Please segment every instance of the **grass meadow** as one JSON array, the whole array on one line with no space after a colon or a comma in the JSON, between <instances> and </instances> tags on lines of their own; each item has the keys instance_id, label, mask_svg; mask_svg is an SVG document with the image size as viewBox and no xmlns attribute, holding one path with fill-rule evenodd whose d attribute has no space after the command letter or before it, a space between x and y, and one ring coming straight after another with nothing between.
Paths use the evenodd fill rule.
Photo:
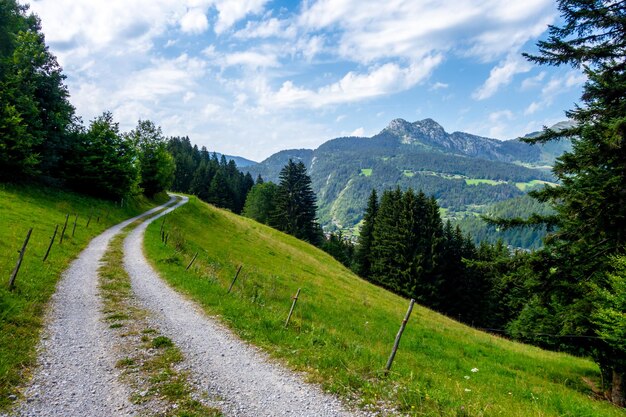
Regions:
<instances>
[{"instance_id":1,"label":"grass meadow","mask_svg":"<svg viewBox=\"0 0 626 417\"><path fill-rule=\"evenodd\" d=\"M273 357L356 406L383 409L391 407L411 416L622 416L623 411L595 398L583 378L598 384L600 376L597 366L591 360L543 350L484 333L417 305L408 323L390 374L386 376L382 372L400 324L408 306L408 301L360 279L325 253L303 242L253 221L207 205L192 197L189 203L165 217L164 230L169 235L167 246L160 241L161 220L148 227L145 244L147 254L161 274L172 286L193 299L210 314L218 318L242 338L260 347ZM302 290L288 329L283 326L298 287ZM242 269L230 295L227 290L240 264ZM199 255L191 268L185 270L196 251Z\"/></svg>"},{"instance_id":2,"label":"grass meadow","mask_svg":"<svg viewBox=\"0 0 626 417\"><path fill-rule=\"evenodd\" d=\"M47 304L62 273L91 239L109 227L123 220L138 214L152 207L156 203L140 198L127 200L123 203L106 201L41 186L2 184L0 188L0 409L6 409L19 394L19 387L28 377L36 358L36 348ZM28 231L32 226L33 230L13 292L8 289L9 278L18 258L18 251L21 247ZM57 223L59 230L46 262L42 261ZM69 219L63 242L59 244L63 224L68 213ZM157 200L166 202L167 196L163 195ZM77 225L74 231L74 219ZM86 225L91 214L91 221Z\"/></svg>"}]
</instances>

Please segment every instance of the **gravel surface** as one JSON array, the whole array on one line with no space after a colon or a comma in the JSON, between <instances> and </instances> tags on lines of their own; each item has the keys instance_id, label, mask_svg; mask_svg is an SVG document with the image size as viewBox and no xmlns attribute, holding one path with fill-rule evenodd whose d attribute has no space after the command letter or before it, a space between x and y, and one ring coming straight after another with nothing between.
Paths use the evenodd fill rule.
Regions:
<instances>
[{"instance_id":1,"label":"gravel surface","mask_svg":"<svg viewBox=\"0 0 626 417\"><path fill-rule=\"evenodd\" d=\"M364 416L366 413L348 411L337 398L322 392L317 386L303 382L300 377L269 360L267 356L243 342L222 325L205 314L200 308L168 286L158 275L145 258L143 251L143 238L146 227L160 216L156 216L141 224L128 235L124 247L124 264L131 278L133 291L138 299L152 314L152 319L163 334L171 338L183 353L195 385L208 392L211 397L219 400L219 407L225 415L254 417L275 416L322 417L331 416ZM187 202L186 197L179 205Z\"/></svg>"},{"instance_id":2,"label":"gravel surface","mask_svg":"<svg viewBox=\"0 0 626 417\"><path fill-rule=\"evenodd\" d=\"M115 337L103 320L101 300L98 293L98 271L101 259L111 239L123 228L135 220L153 213L165 206L160 206L110 228L92 240L88 246L64 273L51 300L41 341L38 347L39 357L34 377L25 391L25 401L16 408L14 414L22 416L88 416L92 417L129 416L135 414L134 406L128 402L128 389L118 381L119 371L115 369L115 358L113 354Z\"/></svg>"}]
</instances>

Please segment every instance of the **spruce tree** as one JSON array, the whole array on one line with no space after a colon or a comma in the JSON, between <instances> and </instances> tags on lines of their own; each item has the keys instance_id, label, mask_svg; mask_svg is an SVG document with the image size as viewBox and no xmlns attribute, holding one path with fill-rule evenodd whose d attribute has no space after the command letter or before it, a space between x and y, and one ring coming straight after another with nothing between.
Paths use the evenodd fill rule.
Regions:
<instances>
[{"instance_id":1,"label":"spruce tree","mask_svg":"<svg viewBox=\"0 0 626 417\"><path fill-rule=\"evenodd\" d=\"M559 132L547 130L540 137L526 141L542 143L568 136L573 138L573 149L559 158L553 170L562 185L533 193L540 201L550 202L556 211L556 216L542 219L557 226L557 230L547 240L546 247L533 262L535 277L533 289L535 293L511 327L518 335L540 343L546 343L546 339L533 337L532 333L549 333L574 336L549 341L553 346L593 355L603 371L612 383L612 403L622 407L626 405L626 353L621 346L611 345L609 340L593 339L604 332L593 319L598 309L598 289L607 288L607 278L613 271L612 257L626 253L626 137L626 3L622 1L580 0L558 0L558 6L564 21L563 26L550 26L548 40L539 42L538 55L525 55L533 62L550 65L569 65L583 70L588 79L583 90L583 105L565 113L577 123L573 128Z\"/></svg>"},{"instance_id":2,"label":"spruce tree","mask_svg":"<svg viewBox=\"0 0 626 417\"><path fill-rule=\"evenodd\" d=\"M375 189L372 189L364 216L363 220L363 224L361 228L356 253L356 266L358 275L364 278L369 278L371 274L371 252L373 240L373 234L374 226L378 210L378 197Z\"/></svg>"},{"instance_id":3,"label":"spruce tree","mask_svg":"<svg viewBox=\"0 0 626 417\"><path fill-rule=\"evenodd\" d=\"M310 177L307 175L306 168L302 162L295 163L290 159L280 172L279 177L280 181L276 198L276 208L271 220L271 225L277 229L314 244L319 243L319 236L316 218L317 207L315 194L312 189Z\"/></svg>"}]
</instances>

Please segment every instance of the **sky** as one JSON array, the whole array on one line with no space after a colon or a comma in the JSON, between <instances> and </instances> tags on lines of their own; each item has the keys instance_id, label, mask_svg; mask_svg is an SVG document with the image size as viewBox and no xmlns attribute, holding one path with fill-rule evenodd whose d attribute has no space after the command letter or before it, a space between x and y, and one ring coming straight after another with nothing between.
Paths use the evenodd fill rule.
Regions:
<instances>
[{"instance_id":1,"label":"sky","mask_svg":"<svg viewBox=\"0 0 626 417\"><path fill-rule=\"evenodd\" d=\"M560 23L554 0L295 0L33 0L26 2L41 19L46 42L63 67L72 102L85 124L105 111L111 111L123 131L133 129L139 120L151 119L168 136L189 136L191 142L214 151L260 161L281 149L314 148L334 137L375 135L397 117L412 122L432 117L449 132L460 131L498 139L511 139L566 119L564 113L578 102L585 79L581 71L568 67L537 66L524 59L521 52L536 52L536 41L547 38L547 25Z\"/></svg>"}]
</instances>

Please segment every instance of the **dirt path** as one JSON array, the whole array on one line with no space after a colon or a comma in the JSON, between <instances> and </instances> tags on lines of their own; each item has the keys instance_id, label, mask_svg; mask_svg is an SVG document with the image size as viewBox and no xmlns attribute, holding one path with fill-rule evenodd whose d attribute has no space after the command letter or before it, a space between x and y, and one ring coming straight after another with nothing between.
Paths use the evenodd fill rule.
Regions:
<instances>
[{"instance_id":1,"label":"dirt path","mask_svg":"<svg viewBox=\"0 0 626 417\"><path fill-rule=\"evenodd\" d=\"M128 416L135 414L134 406L129 403L127 388L119 382L112 349L115 338L102 319L102 303L98 293L98 270L101 259L106 250L110 240L126 226L136 220L162 209L162 205L110 228L92 240L88 246L64 273L52 298L46 319L46 325L39 347L39 363L32 380L25 392L26 401L16 408L15 414L22 416L89 416L93 417ZM175 201L173 197L167 204Z\"/></svg>"},{"instance_id":2,"label":"dirt path","mask_svg":"<svg viewBox=\"0 0 626 417\"><path fill-rule=\"evenodd\" d=\"M245 416L254 417L277 416L320 417L331 416L344 417L365 415L360 413L349 412L337 399L322 392L318 387L305 383L297 376L280 366L273 363L263 354L243 342L205 313L201 309L169 287L157 274L145 258L143 251L143 238L146 227L160 216L156 216L143 223L130 233L124 244L124 264L131 278L133 291L143 307L150 311L155 324L163 334L171 338L183 352L196 385L209 393L211 397L220 399L219 407L227 416Z\"/></svg>"}]
</instances>

